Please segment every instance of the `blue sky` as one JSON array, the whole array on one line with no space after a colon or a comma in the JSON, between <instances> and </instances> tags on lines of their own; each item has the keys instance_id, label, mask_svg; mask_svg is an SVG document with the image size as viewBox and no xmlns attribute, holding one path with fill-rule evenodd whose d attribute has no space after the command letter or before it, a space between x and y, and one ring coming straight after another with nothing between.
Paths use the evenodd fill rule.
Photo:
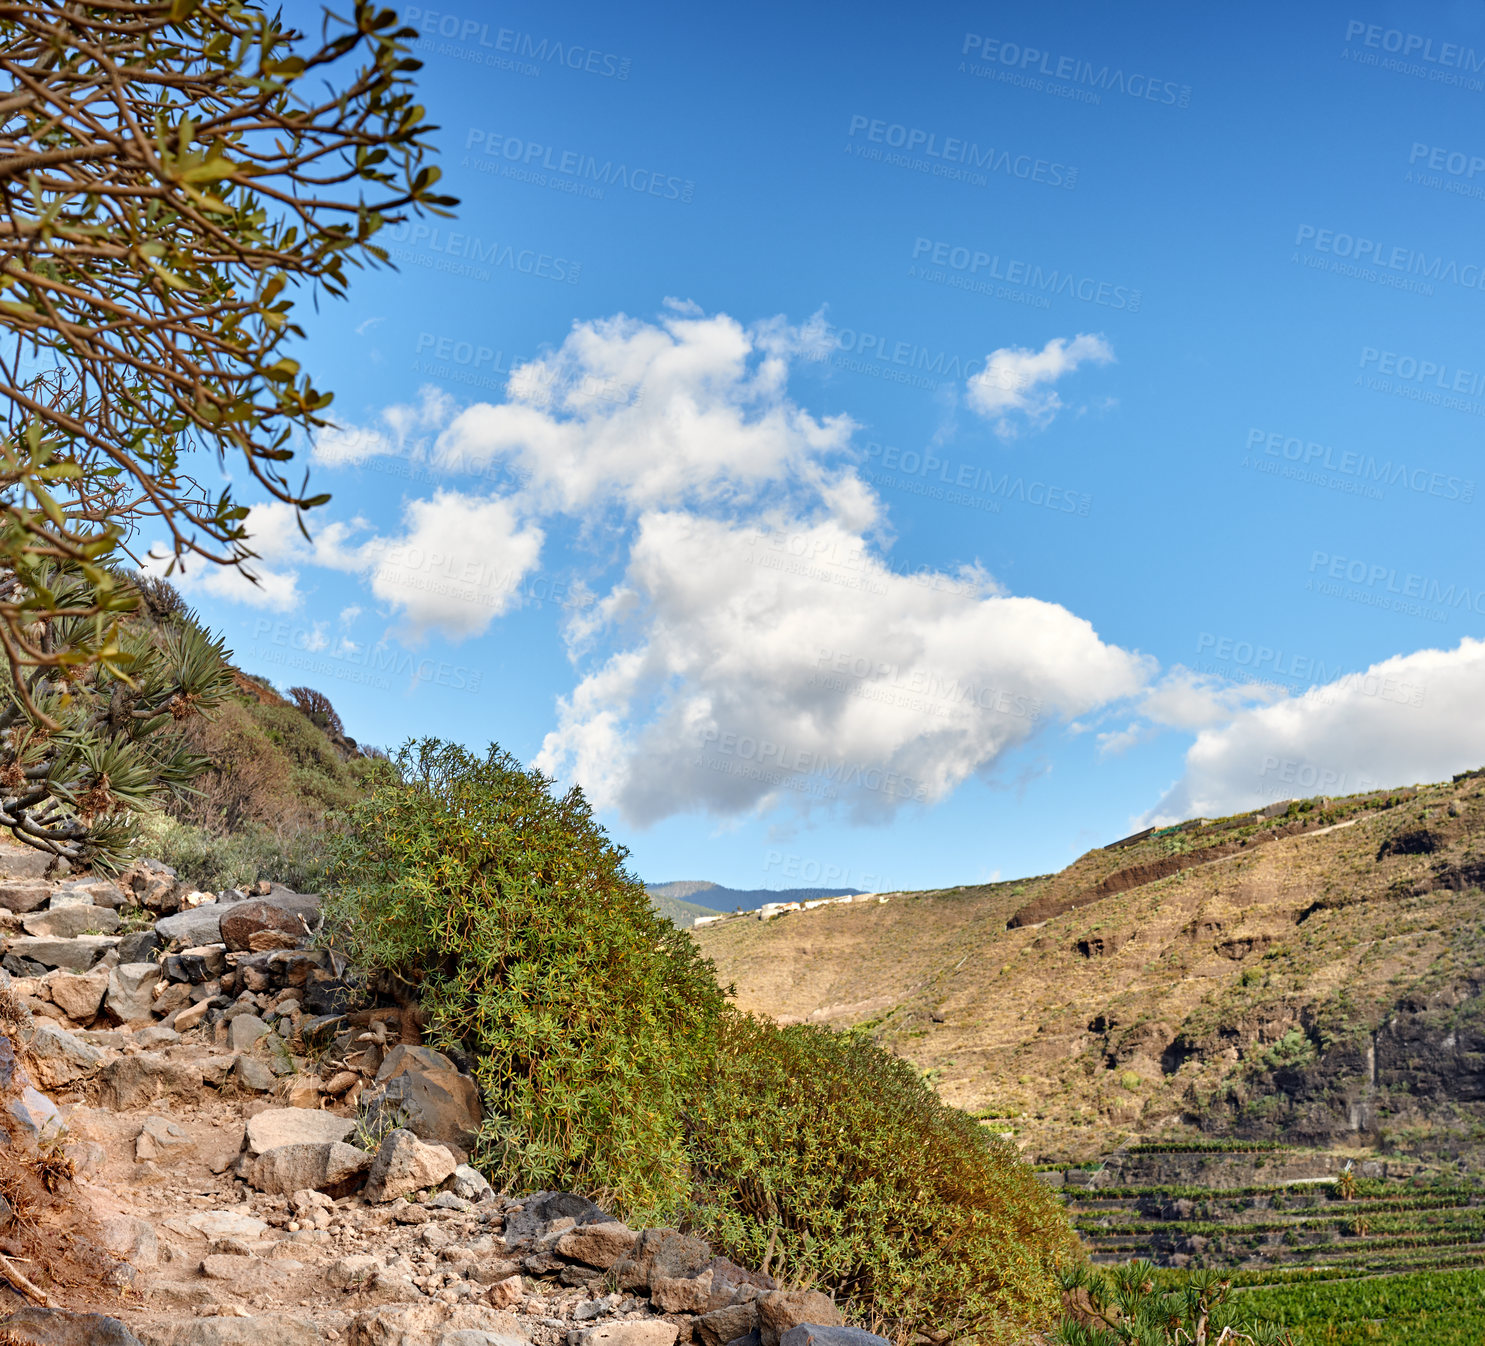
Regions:
<instances>
[{"instance_id":1,"label":"blue sky","mask_svg":"<svg viewBox=\"0 0 1485 1346\"><path fill-rule=\"evenodd\" d=\"M270 509L257 514L262 586L192 572L184 586L248 670L326 691L357 738L389 746L418 733L501 745L585 787L647 881L702 877L737 886L921 887L1048 871L1150 819L1231 811L1267 800L1433 778L1484 762L1485 588L1478 493L1485 397L1485 3L1248 9L932 6L629 7L519 4L403 11L423 31L421 87L458 217L407 226L388 238L400 269L359 275L349 301L305 310L304 364L335 393L339 431L302 450L332 502L314 515L310 548Z\"/></svg>"}]
</instances>

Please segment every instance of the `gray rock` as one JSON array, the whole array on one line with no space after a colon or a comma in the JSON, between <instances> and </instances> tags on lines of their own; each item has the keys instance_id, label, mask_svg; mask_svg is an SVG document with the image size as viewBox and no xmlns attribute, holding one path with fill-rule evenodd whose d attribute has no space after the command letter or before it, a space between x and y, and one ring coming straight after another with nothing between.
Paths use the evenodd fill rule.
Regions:
<instances>
[{"instance_id":1,"label":"gray rock","mask_svg":"<svg viewBox=\"0 0 1485 1346\"><path fill-rule=\"evenodd\" d=\"M319 916L317 904L299 900L297 895L289 894L293 901L262 899L232 905L223 911L220 926L222 939L229 950L246 951L255 948L252 935L270 933L286 936L291 940L306 940L316 926Z\"/></svg>"},{"instance_id":2,"label":"gray rock","mask_svg":"<svg viewBox=\"0 0 1485 1346\"><path fill-rule=\"evenodd\" d=\"M468 1201L477 1203L492 1200L495 1194L490 1185L478 1171L469 1165L460 1165L455 1169L448 1188L456 1195Z\"/></svg>"},{"instance_id":3,"label":"gray rock","mask_svg":"<svg viewBox=\"0 0 1485 1346\"><path fill-rule=\"evenodd\" d=\"M678 1324L661 1319L642 1319L638 1320L622 1320L598 1325L582 1330L577 1339L580 1346L675 1346L679 1331Z\"/></svg>"},{"instance_id":4,"label":"gray rock","mask_svg":"<svg viewBox=\"0 0 1485 1346\"><path fill-rule=\"evenodd\" d=\"M228 1027L228 1048L233 1051L245 1051L252 1047L258 1040L270 1031L268 1025L254 1014L246 1013L231 1018Z\"/></svg>"},{"instance_id":5,"label":"gray rock","mask_svg":"<svg viewBox=\"0 0 1485 1346\"><path fill-rule=\"evenodd\" d=\"M256 1189L271 1194L287 1195L304 1190L320 1191L333 1196L349 1195L373 1163L372 1156L356 1147L338 1142L284 1144L259 1155L248 1171L248 1180Z\"/></svg>"},{"instance_id":6,"label":"gray rock","mask_svg":"<svg viewBox=\"0 0 1485 1346\"><path fill-rule=\"evenodd\" d=\"M476 1208L473 1202L448 1191L444 1191L437 1194L426 1203L429 1208L453 1210L467 1213L472 1211Z\"/></svg>"},{"instance_id":7,"label":"gray rock","mask_svg":"<svg viewBox=\"0 0 1485 1346\"><path fill-rule=\"evenodd\" d=\"M121 938L116 950L122 963L138 963L154 961L164 944L154 928L128 933Z\"/></svg>"},{"instance_id":8,"label":"gray rock","mask_svg":"<svg viewBox=\"0 0 1485 1346\"><path fill-rule=\"evenodd\" d=\"M276 1083L276 1077L265 1062L246 1056L237 1057L232 1073L240 1087L255 1092L264 1093L272 1091Z\"/></svg>"},{"instance_id":9,"label":"gray rock","mask_svg":"<svg viewBox=\"0 0 1485 1346\"><path fill-rule=\"evenodd\" d=\"M153 1005L153 990L160 977L160 967L154 963L122 963L111 972L104 1004L122 1023L136 1022L149 1019Z\"/></svg>"},{"instance_id":10,"label":"gray rock","mask_svg":"<svg viewBox=\"0 0 1485 1346\"><path fill-rule=\"evenodd\" d=\"M453 1305L427 1301L419 1303L397 1304L363 1311L352 1321L346 1334L347 1346L525 1346L532 1340L518 1320L507 1314L482 1305ZM642 1346L673 1346L678 1329L671 1325L669 1342L645 1342Z\"/></svg>"},{"instance_id":11,"label":"gray rock","mask_svg":"<svg viewBox=\"0 0 1485 1346\"><path fill-rule=\"evenodd\" d=\"M60 1112L53 1101L33 1087L27 1086L21 1090L20 1094L10 1099L7 1109L13 1122L34 1140L48 1139L59 1136L67 1129Z\"/></svg>"},{"instance_id":12,"label":"gray rock","mask_svg":"<svg viewBox=\"0 0 1485 1346\"><path fill-rule=\"evenodd\" d=\"M84 878L65 882L53 892L49 905L53 909L69 905L88 904L115 910L130 903L128 897L111 881L99 878Z\"/></svg>"},{"instance_id":13,"label":"gray rock","mask_svg":"<svg viewBox=\"0 0 1485 1346\"><path fill-rule=\"evenodd\" d=\"M374 1121L384 1114L424 1140L455 1145L468 1152L474 1148L482 1114L477 1087L469 1076L461 1074L449 1058L431 1048L399 1044L389 1051L377 1073L375 1086L363 1095L361 1107Z\"/></svg>"},{"instance_id":14,"label":"gray rock","mask_svg":"<svg viewBox=\"0 0 1485 1346\"><path fill-rule=\"evenodd\" d=\"M5 1317L0 1319L0 1333L6 1334L8 1340L25 1343L29 1346L141 1346L140 1340L118 1319L102 1315L28 1305Z\"/></svg>"},{"instance_id":15,"label":"gray rock","mask_svg":"<svg viewBox=\"0 0 1485 1346\"><path fill-rule=\"evenodd\" d=\"M33 1019L24 1031L22 1040L37 1081L44 1089L62 1088L95 1075L107 1060L107 1054L101 1049L39 1019Z\"/></svg>"},{"instance_id":16,"label":"gray rock","mask_svg":"<svg viewBox=\"0 0 1485 1346\"><path fill-rule=\"evenodd\" d=\"M386 1202L419 1190L439 1187L452 1174L457 1164L452 1154L446 1148L426 1144L409 1130L398 1128L389 1133L382 1142L369 1172L365 1194L367 1201Z\"/></svg>"},{"instance_id":17,"label":"gray rock","mask_svg":"<svg viewBox=\"0 0 1485 1346\"><path fill-rule=\"evenodd\" d=\"M805 1323L788 1330L780 1339L780 1346L890 1346L888 1339L856 1327L822 1325Z\"/></svg>"},{"instance_id":18,"label":"gray rock","mask_svg":"<svg viewBox=\"0 0 1485 1346\"><path fill-rule=\"evenodd\" d=\"M188 909L157 921L154 928L160 939L167 943L177 943L189 946L197 946L221 943L220 919L224 908L222 904L216 903Z\"/></svg>"},{"instance_id":19,"label":"gray rock","mask_svg":"<svg viewBox=\"0 0 1485 1346\"><path fill-rule=\"evenodd\" d=\"M20 879L0 881L0 906L16 913L27 913L41 908L50 898L53 889L49 883L37 880Z\"/></svg>"},{"instance_id":20,"label":"gray rock","mask_svg":"<svg viewBox=\"0 0 1485 1346\"><path fill-rule=\"evenodd\" d=\"M246 1122L246 1147L249 1154L256 1156L281 1146L297 1144L343 1142L355 1129L354 1119L337 1116L329 1112L300 1108L277 1108L258 1113Z\"/></svg>"},{"instance_id":21,"label":"gray rock","mask_svg":"<svg viewBox=\"0 0 1485 1346\"><path fill-rule=\"evenodd\" d=\"M264 1221L238 1210L218 1210L197 1213L186 1218L185 1225L210 1241L234 1238L250 1241L260 1238L266 1231L268 1227Z\"/></svg>"},{"instance_id":22,"label":"gray rock","mask_svg":"<svg viewBox=\"0 0 1485 1346\"><path fill-rule=\"evenodd\" d=\"M134 1035L135 1042L141 1047L148 1050L163 1046L176 1045L180 1040L180 1033L161 1023L138 1030Z\"/></svg>"},{"instance_id":23,"label":"gray rock","mask_svg":"<svg viewBox=\"0 0 1485 1346\"><path fill-rule=\"evenodd\" d=\"M75 938L56 938L23 936L9 940L9 951L12 955L39 964L47 969L62 968L77 971L86 971L119 942L117 938L104 936L82 936Z\"/></svg>"},{"instance_id":24,"label":"gray rock","mask_svg":"<svg viewBox=\"0 0 1485 1346\"><path fill-rule=\"evenodd\" d=\"M26 915L22 919L22 926L27 935L36 937L70 939L86 934L112 935L118 931L120 923L117 913L107 908L93 906L89 903L56 907Z\"/></svg>"},{"instance_id":25,"label":"gray rock","mask_svg":"<svg viewBox=\"0 0 1485 1346\"><path fill-rule=\"evenodd\" d=\"M182 1153L194 1147L194 1142L188 1133L177 1124L163 1117L151 1116L145 1120L136 1139L136 1162L157 1160L171 1153Z\"/></svg>"}]
</instances>

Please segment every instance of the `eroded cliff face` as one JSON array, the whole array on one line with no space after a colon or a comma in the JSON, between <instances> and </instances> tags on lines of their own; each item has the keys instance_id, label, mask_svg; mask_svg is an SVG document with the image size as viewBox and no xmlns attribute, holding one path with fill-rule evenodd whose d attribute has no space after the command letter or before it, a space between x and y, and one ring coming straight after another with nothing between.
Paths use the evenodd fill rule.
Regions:
<instances>
[{"instance_id":1,"label":"eroded cliff face","mask_svg":"<svg viewBox=\"0 0 1485 1346\"><path fill-rule=\"evenodd\" d=\"M1192 1119L1206 1131L1249 1139L1286 1139L1314 1145L1360 1142L1443 1158L1485 1158L1485 976L1467 976L1446 985L1404 992L1377 1021L1360 1022L1338 1039L1323 1030L1321 1007L1301 1006L1284 1036L1263 1047L1258 1024L1233 1025L1228 1035L1248 1060L1221 1088L1206 1095L1194 1088L1186 1100Z\"/></svg>"}]
</instances>

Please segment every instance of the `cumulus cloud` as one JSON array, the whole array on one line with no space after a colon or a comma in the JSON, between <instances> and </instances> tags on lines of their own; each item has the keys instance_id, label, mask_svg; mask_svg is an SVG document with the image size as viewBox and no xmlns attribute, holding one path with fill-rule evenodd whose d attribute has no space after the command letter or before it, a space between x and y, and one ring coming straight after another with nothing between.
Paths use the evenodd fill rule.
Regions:
<instances>
[{"instance_id":1,"label":"cumulus cloud","mask_svg":"<svg viewBox=\"0 0 1485 1346\"><path fill-rule=\"evenodd\" d=\"M1203 730L1187 754L1185 772L1144 822L1170 822L1194 816L1219 816L1286 798L1351 793L1439 779L1485 763L1485 725L1478 713L1480 687L1485 684L1485 641L1466 639L1454 650L1427 649L1394 657L1298 695L1240 713L1227 724Z\"/></svg>"},{"instance_id":2,"label":"cumulus cloud","mask_svg":"<svg viewBox=\"0 0 1485 1346\"><path fill-rule=\"evenodd\" d=\"M252 507L245 522L250 545L256 556L239 567L217 564L189 554L172 562L172 554L164 541L151 546L142 566L143 573L168 578L186 597L216 599L274 611L292 611L302 601L297 565L308 553L292 505L274 501Z\"/></svg>"},{"instance_id":3,"label":"cumulus cloud","mask_svg":"<svg viewBox=\"0 0 1485 1346\"><path fill-rule=\"evenodd\" d=\"M1051 338L1040 351L1018 347L997 348L987 358L985 368L967 381L967 400L971 408L993 421L996 434L1007 439L1016 437L1024 424L1036 430L1047 426L1064 404L1051 385L1086 362L1105 364L1114 361L1113 349L1101 335L1079 334L1070 341L1063 338Z\"/></svg>"},{"instance_id":4,"label":"cumulus cloud","mask_svg":"<svg viewBox=\"0 0 1485 1346\"><path fill-rule=\"evenodd\" d=\"M312 460L319 465L329 467L352 466L378 456L422 457L430 436L445 425L455 412L455 403L447 393L431 384L420 388L418 403L393 405L384 409L373 423L368 425L333 425L319 432L312 445Z\"/></svg>"},{"instance_id":5,"label":"cumulus cloud","mask_svg":"<svg viewBox=\"0 0 1485 1346\"><path fill-rule=\"evenodd\" d=\"M1287 695L1283 689L1271 684L1250 681L1234 683L1209 675L1198 673L1178 664L1170 669L1142 695L1134 710L1139 717L1122 730L1100 734L1097 739L1101 751L1107 754L1120 752L1156 736L1164 729L1172 728L1188 732L1230 722L1238 712L1256 706L1271 704Z\"/></svg>"},{"instance_id":6,"label":"cumulus cloud","mask_svg":"<svg viewBox=\"0 0 1485 1346\"><path fill-rule=\"evenodd\" d=\"M657 324L621 316L575 325L559 349L512 371L503 404L476 403L460 412L437 438L436 461L463 471L502 463L524 482L527 499L540 509L575 514L615 504L631 512L687 504L712 506L753 501L797 482L819 487L841 472L830 463L846 454L854 426L847 416L815 418L792 402L785 392L791 358L809 353L822 338L818 320L797 328L778 321L748 327L723 314L707 317L690 305L674 304Z\"/></svg>"},{"instance_id":7,"label":"cumulus cloud","mask_svg":"<svg viewBox=\"0 0 1485 1346\"><path fill-rule=\"evenodd\" d=\"M421 637L433 628L456 640L482 634L495 618L521 604L523 582L539 561L544 534L539 526L522 520L512 501L496 497L476 497L440 489L432 499L407 502L401 534L372 538L345 555L349 563L366 574L374 596L405 613L412 637Z\"/></svg>"},{"instance_id":8,"label":"cumulus cloud","mask_svg":"<svg viewBox=\"0 0 1485 1346\"><path fill-rule=\"evenodd\" d=\"M581 781L597 802L642 825L688 809L730 816L788 803L806 812L839 804L859 818L883 817L910 803L934 803L1050 722L1138 693L1150 674L1145 659L1101 641L1090 624L1055 604L1006 594L983 572L899 574L856 532L830 516L745 524L674 512L653 512L641 518L625 578L584 620L605 624L618 647L559 702L559 727L547 736L536 763L549 772Z\"/></svg>"}]
</instances>

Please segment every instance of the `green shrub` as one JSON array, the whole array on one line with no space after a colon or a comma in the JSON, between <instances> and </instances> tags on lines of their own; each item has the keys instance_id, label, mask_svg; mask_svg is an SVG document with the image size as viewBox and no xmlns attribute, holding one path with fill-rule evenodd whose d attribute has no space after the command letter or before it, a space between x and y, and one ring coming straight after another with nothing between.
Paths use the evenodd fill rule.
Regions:
<instances>
[{"instance_id":1,"label":"green shrub","mask_svg":"<svg viewBox=\"0 0 1485 1346\"><path fill-rule=\"evenodd\" d=\"M333 938L366 972L389 971L416 985L435 1045L469 1051L488 1110L479 1159L497 1183L582 1189L637 1219L664 1218L685 1207L687 1183L680 1110L683 1100L696 1092L725 1003L714 977L688 936L654 914L644 887L623 869L626 852L610 844L579 790L554 798L546 779L493 746L485 757L427 739L374 766L336 851L327 922Z\"/></svg>"},{"instance_id":2,"label":"green shrub","mask_svg":"<svg viewBox=\"0 0 1485 1346\"><path fill-rule=\"evenodd\" d=\"M329 858L325 831L316 827L287 836L255 824L245 824L237 831L221 835L158 812L141 817L137 852L173 866L182 879L203 890L218 892L226 888L244 888L264 877L305 893L323 890Z\"/></svg>"},{"instance_id":3,"label":"green shrub","mask_svg":"<svg viewBox=\"0 0 1485 1346\"><path fill-rule=\"evenodd\" d=\"M1024 1324L1048 1321L1057 1307L1057 1267L1081 1254L1061 1206L1007 1142L992 1137L967 1114L944 1105L905 1063L863 1037L810 1026L781 1028L734 1012L723 1027L706 1092L688 1120L696 1191L693 1224L738 1261L768 1268L786 1283L824 1283L849 1299L861 1317L890 1321L902 1329L924 1328L1019 1341Z\"/></svg>"},{"instance_id":4,"label":"green shrub","mask_svg":"<svg viewBox=\"0 0 1485 1346\"><path fill-rule=\"evenodd\" d=\"M468 1052L488 1109L477 1160L498 1186L579 1190L638 1223L682 1223L740 1261L770 1270L789 1285L816 1284L841 1294L857 1317L996 1341L1018 1339L1024 1324L1050 1324L1057 1306L1057 1270L1079 1246L1060 1205L1009 1146L939 1100L910 1067L862 1037L803 1027L780 1029L732 1009L689 937L658 916L577 790L555 798L547 780L493 747L484 757L429 739L369 768L366 792L335 841L327 936L366 972L394 974L414 989L429 1017L431 1043Z\"/></svg>"}]
</instances>

